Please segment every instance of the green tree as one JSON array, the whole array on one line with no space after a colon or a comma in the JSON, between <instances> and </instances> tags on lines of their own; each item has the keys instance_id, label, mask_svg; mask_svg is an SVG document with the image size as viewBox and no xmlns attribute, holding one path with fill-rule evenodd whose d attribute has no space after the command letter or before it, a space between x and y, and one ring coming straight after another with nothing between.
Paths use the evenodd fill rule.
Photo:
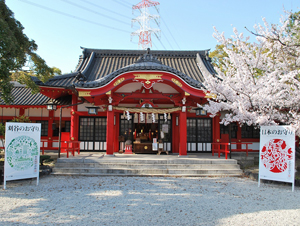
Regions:
<instances>
[{"instance_id":1,"label":"green tree","mask_svg":"<svg viewBox=\"0 0 300 226\"><path fill-rule=\"evenodd\" d=\"M289 23L287 27L288 27L287 33L288 31L288 33L292 31L293 27L295 29L293 33L292 32L292 36L295 36L293 37L299 41L297 43L299 46L300 42L300 27L298 23L296 22L299 21L300 21L300 11L298 12L292 13L289 17Z\"/></svg>"},{"instance_id":2,"label":"green tree","mask_svg":"<svg viewBox=\"0 0 300 226\"><path fill-rule=\"evenodd\" d=\"M225 70L223 70L224 64L224 58L229 56L227 54L224 50L224 45L216 45L215 50L211 52L210 52L209 56L212 60L212 63L214 67L218 67L219 68L223 71Z\"/></svg>"},{"instance_id":3,"label":"green tree","mask_svg":"<svg viewBox=\"0 0 300 226\"><path fill-rule=\"evenodd\" d=\"M11 74L11 79L12 81L16 81L22 84L26 84L26 86L30 88L32 91L32 93L37 93L39 92L39 88L31 78L31 76L36 76L33 71L34 70L23 70L21 71L16 71L12 73ZM62 74L60 73L62 73L60 69L55 67L52 67L53 72L54 76L57 76ZM53 77L53 76L49 77L49 78Z\"/></svg>"},{"instance_id":4,"label":"green tree","mask_svg":"<svg viewBox=\"0 0 300 226\"><path fill-rule=\"evenodd\" d=\"M0 59L1 57L0 66L0 87L1 97L7 104L13 101L11 94L12 84L10 84L12 73L22 72L23 82L25 82L29 87L34 86L29 76L35 76L39 78L42 82L45 82L54 75L54 70L46 65L45 61L35 52L37 50L37 46L34 40L30 40L23 32L24 28L20 22L15 19L13 13L6 5L4 0L0 0ZM31 67L30 67L29 71L22 70L23 67L28 60L33 63ZM37 91L37 87L35 87L35 91Z\"/></svg>"}]
</instances>

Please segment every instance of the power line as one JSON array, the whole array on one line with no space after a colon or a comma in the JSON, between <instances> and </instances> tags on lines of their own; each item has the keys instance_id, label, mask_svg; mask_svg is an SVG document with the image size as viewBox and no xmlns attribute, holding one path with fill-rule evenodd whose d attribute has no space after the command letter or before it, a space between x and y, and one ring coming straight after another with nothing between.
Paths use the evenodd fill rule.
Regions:
<instances>
[{"instance_id":1,"label":"power line","mask_svg":"<svg viewBox=\"0 0 300 226\"><path fill-rule=\"evenodd\" d=\"M123 2L116 1L118 0L112 0L115 2L127 8L128 8L132 9L132 5L130 8L127 4L126 6ZM130 3L125 2L128 4Z\"/></svg>"},{"instance_id":2,"label":"power line","mask_svg":"<svg viewBox=\"0 0 300 226\"><path fill-rule=\"evenodd\" d=\"M40 5L36 3L31 2L26 0L18 0L25 3L38 7L49 11L62 15L72 18L89 23L99 26L104 27L115 30L127 33L131 33L125 30L120 29L108 26L104 24L99 23L82 18L66 13L53 9L50 8L45 6Z\"/></svg>"},{"instance_id":3,"label":"power line","mask_svg":"<svg viewBox=\"0 0 300 226\"><path fill-rule=\"evenodd\" d=\"M133 4L130 3L125 0L122 0L122 2L126 3L128 5L132 8Z\"/></svg>"},{"instance_id":4,"label":"power line","mask_svg":"<svg viewBox=\"0 0 300 226\"><path fill-rule=\"evenodd\" d=\"M111 10L107 9L103 7L93 3L86 0L80 0L87 3L91 5L104 10L110 12L119 16L121 16L127 19L131 20L131 18L121 14L115 12Z\"/></svg>"},{"instance_id":5,"label":"power line","mask_svg":"<svg viewBox=\"0 0 300 226\"><path fill-rule=\"evenodd\" d=\"M167 41L170 46L171 46L172 50L174 50L174 49L170 42L169 43L169 39L165 36L166 35L162 32L163 35Z\"/></svg>"},{"instance_id":6,"label":"power line","mask_svg":"<svg viewBox=\"0 0 300 226\"><path fill-rule=\"evenodd\" d=\"M83 9L89 12L91 12L98 15L105 17L118 22L128 25L130 25L130 24L125 22L111 17L97 12L89 9L80 5L73 3L67 0L60 0L74 6L79 7L77 8Z\"/></svg>"},{"instance_id":7,"label":"power line","mask_svg":"<svg viewBox=\"0 0 300 226\"><path fill-rule=\"evenodd\" d=\"M154 42L152 43L157 50L159 50Z\"/></svg>"},{"instance_id":8,"label":"power line","mask_svg":"<svg viewBox=\"0 0 300 226\"><path fill-rule=\"evenodd\" d=\"M75 3L73 3L68 0L60 0L74 6L79 7L77 8L83 9L89 12L91 12L101 16L106 17L112 20L114 20L121 23L131 26L131 24L125 22L114 18L103 14L99 13L98 12L82 6ZM110 10L104 8L100 6L98 6L85 0L81 0L81 1L92 4L93 5L103 9L111 12L116 14L120 16L121 16L123 15L114 12ZM129 17L124 16L124 17L129 18Z\"/></svg>"},{"instance_id":9,"label":"power line","mask_svg":"<svg viewBox=\"0 0 300 226\"><path fill-rule=\"evenodd\" d=\"M161 18L167 29L174 41L179 49L181 50L181 49L175 39L168 27L166 23L165 22L162 17Z\"/></svg>"},{"instance_id":10,"label":"power line","mask_svg":"<svg viewBox=\"0 0 300 226\"><path fill-rule=\"evenodd\" d=\"M166 49L161 40L159 39L158 39L162 46L163 46L164 50L166 50Z\"/></svg>"}]
</instances>

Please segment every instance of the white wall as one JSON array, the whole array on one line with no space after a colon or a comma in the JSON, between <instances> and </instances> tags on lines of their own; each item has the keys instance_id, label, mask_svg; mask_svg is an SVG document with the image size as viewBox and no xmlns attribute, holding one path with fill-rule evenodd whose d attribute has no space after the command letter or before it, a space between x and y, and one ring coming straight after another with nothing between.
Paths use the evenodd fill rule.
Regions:
<instances>
[{"instance_id":1,"label":"white wall","mask_svg":"<svg viewBox=\"0 0 300 226\"><path fill-rule=\"evenodd\" d=\"M71 108L63 108L62 111L62 117L70 117L71 115ZM57 109L54 114L54 117L60 117L60 109Z\"/></svg>"},{"instance_id":2,"label":"white wall","mask_svg":"<svg viewBox=\"0 0 300 226\"><path fill-rule=\"evenodd\" d=\"M34 117L48 117L49 115L49 111L47 109L43 108L28 108L30 109L25 109L25 116Z\"/></svg>"},{"instance_id":3,"label":"white wall","mask_svg":"<svg viewBox=\"0 0 300 226\"><path fill-rule=\"evenodd\" d=\"M3 109L3 116L11 116L16 117L14 116L19 116L19 109L10 108L2 108L1 110L0 114L1 113L2 116L2 109Z\"/></svg>"}]
</instances>

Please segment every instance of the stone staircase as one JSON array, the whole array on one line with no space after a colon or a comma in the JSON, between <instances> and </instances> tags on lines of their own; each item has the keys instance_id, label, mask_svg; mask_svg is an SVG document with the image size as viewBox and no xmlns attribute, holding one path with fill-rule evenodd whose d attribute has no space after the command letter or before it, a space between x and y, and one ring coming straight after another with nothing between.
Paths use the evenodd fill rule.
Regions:
<instances>
[{"instance_id":1,"label":"stone staircase","mask_svg":"<svg viewBox=\"0 0 300 226\"><path fill-rule=\"evenodd\" d=\"M52 174L57 175L70 175L101 176L241 176L242 172L236 160L232 159L210 159L188 158L179 158L174 156L173 158L158 159L150 158L142 158L138 159L105 157L99 158L64 158L58 159L53 170Z\"/></svg>"}]
</instances>

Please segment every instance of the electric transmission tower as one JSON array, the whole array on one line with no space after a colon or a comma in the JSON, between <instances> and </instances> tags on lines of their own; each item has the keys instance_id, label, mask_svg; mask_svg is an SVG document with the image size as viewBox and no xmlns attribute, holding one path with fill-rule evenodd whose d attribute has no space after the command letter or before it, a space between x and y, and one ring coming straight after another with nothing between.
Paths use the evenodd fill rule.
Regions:
<instances>
[{"instance_id":1,"label":"electric transmission tower","mask_svg":"<svg viewBox=\"0 0 300 226\"><path fill-rule=\"evenodd\" d=\"M158 15L152 15L148 12L150 7L154 7L156 10L158 14L159 12L158 6L161 3L149 0L142 0L141 2L137 4L132 7L133 11L138 9L141 13L140 16L139 16L134 19L132 19L132 24L136 22L138 22L140 26L141 27L137 30L131 33L131 38L132 40L132 36L139 36L139 42L138 44L140 49L146 49L152 47L151 34L151 33L155 34L158 39L160 39L160 29L154 29L150 27L150 21L155 21L155 22L159 28L160 23L159 22L160 16Z\"/></svg>"}]
</instances>

